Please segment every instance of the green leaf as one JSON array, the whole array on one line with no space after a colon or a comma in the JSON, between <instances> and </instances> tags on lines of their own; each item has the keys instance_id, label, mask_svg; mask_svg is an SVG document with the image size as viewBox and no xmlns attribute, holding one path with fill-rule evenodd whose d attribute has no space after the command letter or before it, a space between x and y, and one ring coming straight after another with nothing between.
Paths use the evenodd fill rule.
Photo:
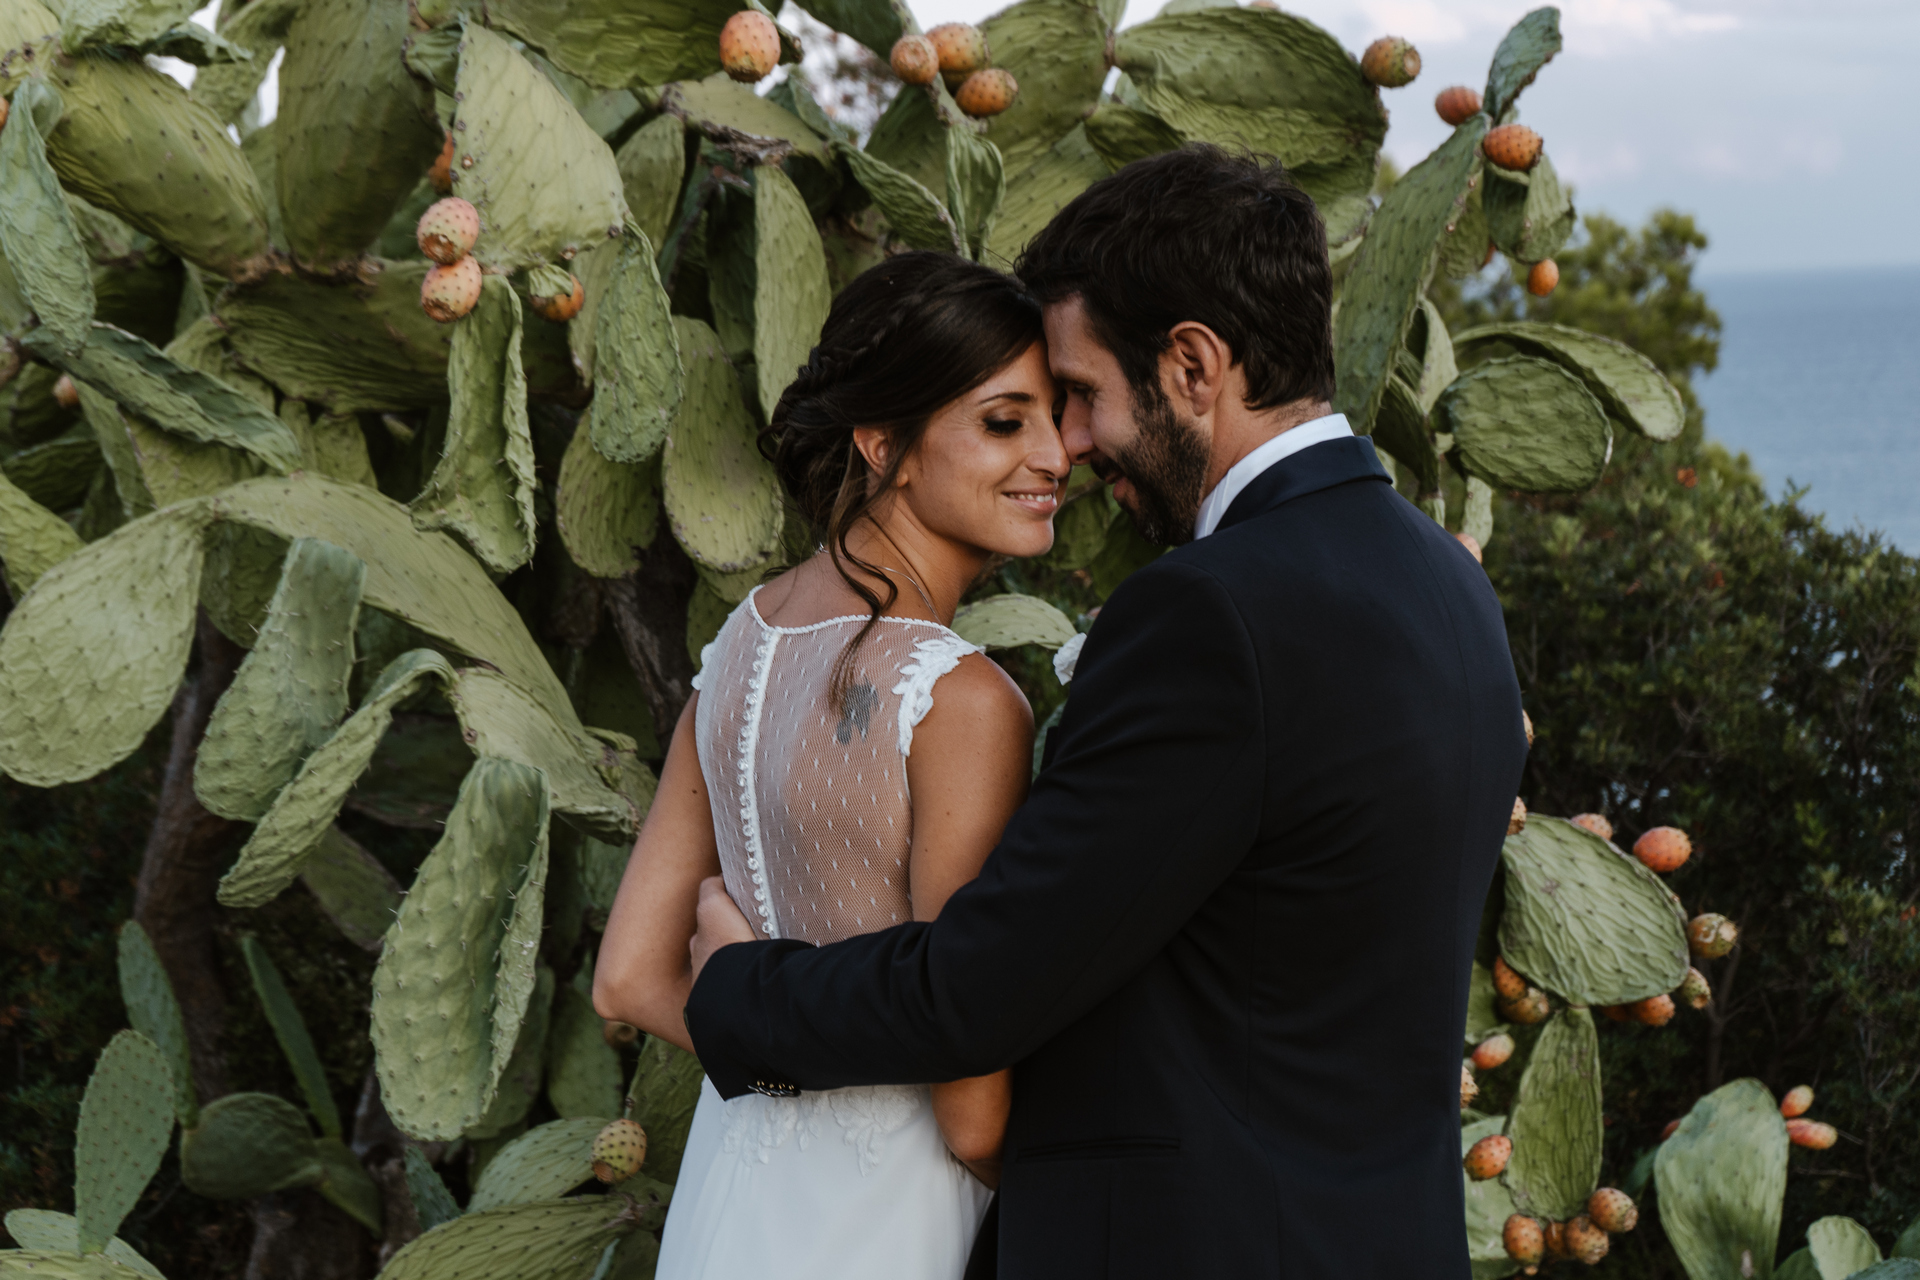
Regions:
<instances>
[{"instance_id":1,"label":"green leaf","mask_svg":"<svg viewBox=\"0 0 1920 1280\"><path fill-rule=\"evenodd\" d=\"M870 153L839 142L834 151L846 162L857 183L866 191L885 217L896 238L913 248L957 252L963 247L948 209L929 189Z\"/></svg>"},{"instance_id":2,"label":"green leaf","mask_svg":"<svg viewBox=\"0 0 1920 1280\"><path fill-rule=\"evenodd\" d=\"M1079 496L1069 495L1054 519L1054 545L1042 559L1049 569L1059 572L1073 572L1087 567L1096 559L1105 545L1109 528L1117 514L1117 506L1108 495L1104 484L1097 483Z\"/></svg>"},{"instance_id":3,"label":"green leaf","mask_svg":"<svg viewBox=\"0 0 1920 1280\"><path fill-rule=\"evenodd\" d=\"M149 43L171 28L185 22L198 6L191 0L66 0L61 27L61 47L72 54L97 45L139 46Z\"/></svg>"},{"instance_id":4,"label":"green leaf","mask_svg":"<svg viewBox=\"0 0 1920 1280\"><path fill-rule=\"evenodd\" d=\"M26 1250L73 1255L79 1252L77 1220L69 1214L46 1210L19 1208L8 1212L5 1217L6 1229L20 1247ZM103 1260L108 1266L100 1274L119 1275L117 1268L126 1268L158 1280L166 1280L158 1269L117 1235L107 1243L100 1260L89 1256L90 1263Z\"/></svg>"},{"instance_id":5,"label":"green leaf","mask_svg":"<svg viewBox=\"0 0 1920 1280\"><path fill-rule=\"evenodd\" d=\"M1586 1005L1622 1005L1674 990L1685 976L1689 964L1684 912L1679 901L1654 872L1596 835L1561 819L1534 814L1520 833L1505 838L1506 898L1500 926L1500 952L1509 963L1537 983L1575 1003Z\"/></svg>"},{"instance_id":6,"label":"green leaf","mask_svg":"<svg viewBox=\"0 0 1920 1280\"><path fill-rule=\"evenodd\" d=\"M0 561L4 564L6 588L17 603L47 571L79 550L85 545L67 522L34 501L0 472Z\"/></svg>"},{"instance_id":7,"label":"green leaf","mask_svg":"<svg viewBox=\"0 0 1920 1280\"><path fill-rule=\"evenodd\" d=\"M197 506L157 512L73 553L45 572L0 628L0 771L33 786L50 786L91 777L134 752L171 702L190 652L201 565L201 538L207 515Z\"/></svg>"},{"instance_id":8,"label":"green leaf","mask_svg":"<svg viewBox=\"0 0 1920 1280\"><path fill-rule=\"evenodd\" d=\"M697 320L677 315L674 319L685 372L685 395L663 454L661 491L673 536L695 561L726 573L765 563L778 549L783 517L781 493L771 464L758 453L754 421L741 397L740 386L714 332Z\"/></svg>"},{"instance_id":9,"label":"green leaf","mask_svg":"<svg viewBox=\"0 0 1920 1280\"><path fill-rule=\"evenodd\" d=\"M968 642L989 650L1034 644L1054 650L1078 634L1073 624L1058 608L1037 597L1010 593L988 596L963 606L956 612L951 628Z\"/></svg>"},{"instance_id":10,"label":"green leaf","mask_svg":"<svg viewBox=\"0 0 1920 1280\"><path fill-rule=\"evenodd\" d=\"M1011 108L990 120L987 135L1003 155L1027 162L1073 130L1096 105L1107 73L1107 45L1110 23L1095 6L1077 0L1020 0L980 24L995 65L1010 72L1021 89Z\"/></svg>"},{"instance_id":11,"label":"green leaf","mask_svg":"<svg viewBox=\"0 0 1920 1280\"><path fill-rule=\"evenodd\" d=\"M473 255L488 266L512 270L573 253L620 236L627 214L620 172L611 151L554 84L500 36L471 22L464 27L455 95L453 193L475 205L483 227Z\"/></svg>"},{"instance_id":12,"label":"green leaf","mask_svg":"<svg viewBox=\"0 0 1920 1280\"><path fill-rule=\"evenodd\" d=\"M1525 355L1489 360L1463 374L1446 388L1435 405L1435 425L1454 436L1456 456L1469 475L1477 476L1497 488L1536 492L1580 492L1596 484L1611 455L1612 437L1605 408L1579 379L1555 364Z\"/></svg>"},{"instance_id":13,"label":"green leaf","mask_svg":"<svg viewBox=\"0 0 1920 1280\"><path fill-rule=\"evenodd\" d=\"M785 173L771 165L754 169L755 280L754 299L754 349L762 414L770 419L782 393L808 359L819 337L831 304L824 251L806 203Z\"/></svg>"},{"instance_id":14,"label":"green leaf","mask_svg":"<svg viewBox=\"0 0 1920 1280\"><path fill-rule=\"evenodd\" d=\"M1103 600L1108 596L1134 571L1158 558L1168 549L1148 542L1139 533L1131 518L1123 513L1110 523L1106 544L1089 568L1094 588Z\"/></svg>"},{"instance_id":15,"label":"green leaf","mask_svg":"<svg viewBox=\"0 0 1920 1280\"><path fill-rule=\"evenodd\" d=\"M606 1248L632 1227L617 1215L621 1206L602 1195L510 1206L466 1214L414 1239L400 1250L381 1272L381 1280L443 1280L457 1276L511 1276L515 1280L590 1280Z\"/></svg>"},{"instance_id":16,"label":"green leaf","mask_svg":"<svg viewBox=\"0 0 1920 1280\"><path fill-rule=\"evenodd\" d=\"M1006 192L1004 166L1000 152L994 144L964 130L949 130L946 184L948 207L966 242L967 252L977 260L981 258L987 238Z\"/></svg>"},{"instance_id":17,"label":"green leaf","mask_svg":"<svg viewBox=\"0 0 1920 1280\"><path fill-rule=\"evenodd\" d=\"M1897 1239L1891 1253L1892 1258L1920 1260L1920 1217L1916 1217Z\"/></svg>"},{"instance_id":18,"label":"green leaf","mask_svg":"<svg viewBox=\"0 0 1920 1280\"><path fill-rule=\"evenodd\" d=\"M443 1181L418 1146L409 1143L405 1147L405 1180L421 1230L427 1232L459 1217L461 1212Z\"/></svg>"},{"instance_id":19,"label":"green leaf","mask_svg":"<svg viewBox=\"0 0 1920 1280\"><path fill-rule=\"evenodd\" d=\"M1098 152L1110 168L1116 171L1129 163L1176 149L1187 141L1185 135L1150 112L1115 101L1101 103L1085 123L1086 136L1093 149Z\"/></svg>"},{"instance_id":20,"label":"green leaf","mask_svg":"<svg viewBox=\"0 0 1920 1280\"><path fill-rule=\"evenodd\" d=\"M1803 1248L1790 1255L1774 1270L1773 1280L1823 1280L1820 1270L1810 1249Z\"/></svg>"},{"instance_id":21,"label":"green leaf","mask_svg":"<svg viewBox=\"0 0 1920 1280\"><path fill-rule=\"evenodd\" d=\"M182 1013L166 970L143 927L131 919L121 926L118 941L118 973L123 1002L134 1029L149 1038L169 1061L175 1112L182 1127L191 1127L198 1122L198 1104L193 1081L191 1055Z\"/></svg>"},{"instance_id":22,"label":"green leaf","mask_svg":"<svg viewBox=\"0 0 1920 1280\"><path fill-rule=\"evenodd\" d=\"M1654 1162L1661 1226L1692 1280L1767 1280L1776 1254L1787 1174L1789 1141L1772 1093L1756 1080L1744 1079L1725 1084L1696 1103L1675 1132L1660 1145Z\"/></svg>"},{"instance_id":23,"label":"green leaf","mask_svg":"<svg viewBox=\"0 0 1920 1280\"><path fill-rule=\"evenodd\" d=\"M398 1126L420 1139L449 1140L481 1120L504 1072L535 984L534 957L547 858L548 801L546 781L539 771L513 762L480 758L469 773L440 841L422 864L399 916L389 930L375 976L372 1033L383 1099Z\"/></svg>"},{"instance_id":24,"label":"green leaf","mask_svg":"<svg viewBox=\"0 0 1920 1280\"><path fill-rule=\"evenodd\" d=\"M1510 29L1495 52L1483 98L1483 109L1492 119L1500 119L1514 103L1524 87L1532 82L1539 70L1562 49L1558 8L1547 6L1529 12Z\"/></svg>"},{"instance_id":25,"label":"green leaf","mask_svg":"<svg viewBox=\"0 0 1920 1280\"><path fill-rule=\"evenodd\" d=\"M76 223L48 158L40 122L50 131L64 108L58 93L42 81L30 79L21 83L4 127L0 127L0 166L9 176L0 193L0 250L21 294L64 351L76 352L86 343L95 307L95 295L88 261Z\"/></svg>"},{"instance_id":26,"label":"green leaf","mask_svg":"<svg viewBox=\"0 0 1920 1280\"><path fill-rule=\"evenodd\" d=\"M277 1096L262 1093L244 1092L225 1095L205 1107L199 1127L183 1132L180 1153L181 1180L197 1194L216 1199L247 1199L292 1187L316 1185L325 1175L306 1117L293 1104Z\"/></svg>"},{"instance_id":27,"label":"green leaf","mask_svg":"<svg viewBox=\"0 0 1920 1280\"><path fill-rule=\"evenodd\" d=\"M1009 166L1006 193L988 239L989 260L1012 264L1030 240L1068 203L1093 183L1109 175L1107 164L1089 142L1085 128L1078 126L1022 168L1016 156Z\"/></svg>"},{"instance_id":28,"label":"green leaf","mask_svg":"<svg viewBox=\"0 0 1920 1280\"><path fill-rule=\"evenodd\" d=\"M556 528L572 560L593 576L619 578L639 566L639 551L650 545L658 529L660 509L660 477L657 459L641 464L613 462L592 446L587 429L577 429L561 462L554 498Z\"/></svg>"},{"instance_id":29,"label":"green leaf","mask_svg":"<svg viewBox=\"0 0 1920 1280\"><path fill-rule=\"evenodd\" d=\"M525 379L520 358L523 316L520 301L503 276L487 276L477 307L456 323L447 374L451 404L442 456L431 478L411 505L415 526L423 530L447 529L457 533L489 568L504 575L532 558L537 527L533 495L537 487Z\"/></svg>"},{"instance_id":30,"label":"green leaf","mask_svg":"<svg viewBox=\"0 0 1920 1280\"><path fill-rule=\"evenodd\" d=\"M1591 1015L1585 1008L1566 1008L1546 1024L1530 1055L1506 1129L1514 1150L1503 1179L1520 1211L1560 1220L1578 1215L1598 1183L1604 1134L1598 1041Z\"/></svg>"},{"instance_id":31,"label":"green leaf","mask_svg":"<svg viewBox=\"0 0 1920 1280\"><path fill-rule=\"evenodd\" d=\"M1808 1227L1806 1235L1809 1249L1821 1280L1844 1280L1882 1261L1881 1252L1870 1234L1855 1220L1842 1216L1828 1216L1817 1220Z\"/></svg>"},{"instance_id":32,"label":"green leaf","mask_svg":"<svg viewBox=\"0 0 1920 1280\"><path fill-rule=\"evenodd\" d=\"M1507 1257L1503 1241L1503 1231L1506 1220L1518 1210L1504 1180L1498 1178L1476 1181L1462 1171L1468 1249L1475 1280L1494 1280L1520 1270L1519 1264ZM1462 1127L1460 1136L1462 1160L1474 1144L1483 1138L1503 1134L1508 1121L1506 1116L1492 1116Z\"/></svg>"},{"instance_id":33,"label":"green leaf","mask_svg":"<svg viewBox=\"0 0 1920 1280\"><path fill-rule=\"evenodd\" d=\"M150 1040L136 1031L119 1031L100 1055L82 1098L74 1148L76 1220L79 1251L98 1254L106 1247L158 1168L171 1138L174 1122L172 1069L164 1053Z\"/></svg>"},{"instance_id":34,"label":"green leaf","mask_svg":"<svg viewBox=\"0 0 1920 1280\"><path fill-rule=\"evenodd\" d=\"M1506 349L1551 360L1579 377L1613 417L1649 438L1660 442L1676 439L1685 426L1685 410L1678 391L1646 356L1616 340L1565 325L1520 321L1476 327L1457 336L1453 344L1465 359L1479 358Z\"/></svg>"},{"instance_id":35,"label":"green leaf","mask_svg":"<svg viewBox=\"0 0 1920 1280\"><path fill-rule=\"evenodd\" d=\"M613 1115L599 1116L576 1116L545 1123L514 1139L489 1161L475 1188L467 1212L478 1213L505 1206L559 1198L593 1178L591 1150L594 1139ZM616 1074L614 1092L618 1095L619 1082Z\"/></svg>"},{"instance_id":36,"label":"green leaf","mask_svg":"<svg viewBox=\"0 0 1920 1280\"><path fill-rule=\"evenodd\" d=\"M337 827L328 828L307 858L300 878L326 915L354 945L377 952L381 938L397 912L404 896L399 884L380 861Z\"/></svg>"},{"instance_id":37,"label":"green leaf","mask_svg":"<svg viewBox=\"0 0 1920 1280\"><path fill-rule=\"evenodd\" d=\"M627 1093L627 1115L649 1134L645 1173L670 1184L677 1179L704 1077L697 1057L653 1035L644 1040Z\"/></svg>"},{"instance_id":38,"label":"green leaf","mask_svg":"<svg viewBox=\"0 0 1920 1280\"><path fill-rule=\"evenodd\" d=\"M1576 218L1570 191L1560 183L1550 159L1543 154L1531 171L1514 172L1487 165L1482 207L1489 234L1500 251L1517 262L1532 263L1552 257L1566 242L1575 228Z\"/></svg>"},{"instance_id":39,"label":"green leaf","mask_svg":"<svg viewBox=\"0 0 1920 1280\"><path fill-rule=\"evenodd\" d=\"M649 460L660 450L681 403L686 380L677 330L655 264L652 244L636 228L623 241L594 318L594 396L586 431L595 449L615 462L638 463Z\"/></svg>"},{"instance_id":40,"label":"green leaf","mask_svg":"<svg viewBox=\"0 0 1920 1280\"><path fill-rule=\"evenodd\" d=\"M740 6L727 0L488 0L488 21L529 41L565 72L602 88L650 85L703 76L719 70L718 41L720 29Z\"/></svg>"},{"instance_id":41,"label":"green leaf","mask_svg":"<svg viewBox=\"0 0 1920 1280\"><path fill-rule=\"evenodd\" d=\"M573 983L558 990L547 1048L547 1095L555 1111L563 1118L587 1117L602 1125L620 1110L622 1094L622 1071L618 1053L605 1042L602 1019L598 1016L577 974Z\"/></svg>"},{"instance_id":42,"label":"green leaf","mask_svg":"<svg viewBox=\"0 0 1920 1280\"><path fill-rule=\"evenodd\" d=\"M308 1030L278 970L253 933L242 933L239 944L255 991L260 1000L275 1037L324 1136L338 1139L342 1133L340 1117L326 1079L326 1074Z\"/></svg>"}]
</instances>

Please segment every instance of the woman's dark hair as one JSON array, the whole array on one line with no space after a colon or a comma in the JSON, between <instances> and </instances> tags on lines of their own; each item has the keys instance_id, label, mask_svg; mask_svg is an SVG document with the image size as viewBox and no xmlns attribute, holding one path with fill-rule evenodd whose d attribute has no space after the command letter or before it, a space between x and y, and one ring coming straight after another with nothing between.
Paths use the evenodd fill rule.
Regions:
<instances>
[{"instance_id":1,"label":"woman's dark hair","mask_svg":"<svg viewBox=\"0 0 1920 1280\"><path fill-rule=\"evenodd\" d=\"M934 412L976 387L1043 338L1040 307L1015 279L951 254L919 251L893 257L861 274L838 294L808 362L784 391L758 441L792 501L827 550L839 575L871 609L868 621L840 655L829 691L836 704L844 698L855 652L900 591L888 575L848 550L848 534L890 488L903 462L916 449ZM884 428L888 436L886 468L875 478L853 442L858 427ZM883 594L850 570L849 563L886 584Z\"/></svg>"}]
</instances>

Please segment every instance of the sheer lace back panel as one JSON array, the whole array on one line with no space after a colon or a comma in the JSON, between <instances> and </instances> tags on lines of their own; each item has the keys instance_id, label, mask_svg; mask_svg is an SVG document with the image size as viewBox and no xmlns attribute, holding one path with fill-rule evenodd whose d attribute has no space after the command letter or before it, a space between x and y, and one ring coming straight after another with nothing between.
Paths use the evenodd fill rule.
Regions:
<instances>
[{"instance_id":1,"label":"sheer lace back panel","mask_svg":"<svg viewBox=\"0 0 1920 1280\"><path fill-rule=\"evenodd\" d=\"M766 936L824 943L912 919L908 857L913 823L905 767L914 728L931 708L934 682L977 648L936 623L884 617L861 645L845 702L830 706L828 691L838 656L866 619L838 618L805 627L775 627L763 621L750 594L702 654L696 729L702 772L710 793L722 870L731 897Z\"/></svg>"}]
</instances>

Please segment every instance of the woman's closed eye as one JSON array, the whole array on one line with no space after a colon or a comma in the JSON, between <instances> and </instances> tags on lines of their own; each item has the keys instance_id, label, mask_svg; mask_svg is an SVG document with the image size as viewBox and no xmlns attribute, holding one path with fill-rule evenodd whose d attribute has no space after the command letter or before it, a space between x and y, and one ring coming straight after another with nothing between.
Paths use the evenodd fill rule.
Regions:
<instances>
[{"instance_id":1,"label":"woman's closed eye","mask_svg":"<svg viewBox=\"0 0 1920 1280\"><path fill-rule=\"evenodd\" d=\"M984 425L990 434L1000 437L1011 436L1018 433L1024 426L1024 422L1019 419L997 418L986 418Z\"/></svg>"}]
</instances>

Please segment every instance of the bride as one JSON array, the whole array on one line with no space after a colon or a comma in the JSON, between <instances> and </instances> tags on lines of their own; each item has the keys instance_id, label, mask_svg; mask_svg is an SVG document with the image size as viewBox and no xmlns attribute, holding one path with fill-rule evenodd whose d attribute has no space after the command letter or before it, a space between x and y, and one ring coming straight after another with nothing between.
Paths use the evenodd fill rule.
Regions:
<instances>
[{"instance_id":1,"label":"bride","mask_svg":"<svg viewBox=\"0 0 1920 1280\"><path fill-rule=\"evenodd\" d=\"M1069 463L1057 432L1039 308L1010 277L948 255L912 252L870 269L839 294L811 359L777 404L765 440L787 493L823 544L815 555L748 595L703 654L695 694L675 728L655 799L626 871L595 968L597 1010L691 1050L682 1014L691 984L688 948L701 879L720 874L736 905L766 936L825 942L910 919L928 920L977 872L1026 792L1033 730L1031 707L1004 672L948 628L963 593L994 557L1045 553ZM791 1097L750 1094L728 1102L704 1084L664 1233L658 1280L958 1280L997 1177L1011 1090L1005 1073L941 1084L850 1088Z\"/></svg>"}]
</instances>

